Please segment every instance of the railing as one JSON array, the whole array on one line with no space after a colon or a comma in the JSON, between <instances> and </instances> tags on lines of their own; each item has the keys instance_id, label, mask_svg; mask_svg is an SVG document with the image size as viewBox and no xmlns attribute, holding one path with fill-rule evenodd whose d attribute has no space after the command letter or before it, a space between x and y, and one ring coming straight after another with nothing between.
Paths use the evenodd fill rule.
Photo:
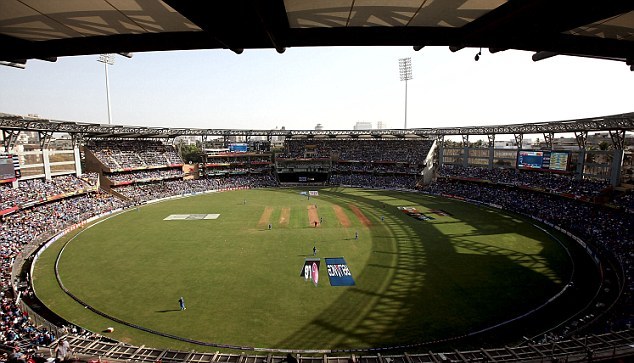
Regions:
<instances>
[{"instance_id":1,"label":"railing","mask_svg":"<svg viewBox=\"0 0 634 363\"><path fill-rule=\"evenodd\" d=\"M508 347L462 351L444 352L432 352L412 354L407 353L391 355L374 354L366 355L344 355L335 353L319 355L296 356L299 363L411 363L446 362L579 362L608 360L634 356L634 328L624 331L614 332L598 335L593 335L556 342L540 344L528 344L512 348ZM272 354L222 353L218 352L208 353L201 353L190 351L168 350L134 346L97 337L66 336L76 356L89 359L94 358L103 360L146 362L200 363L205 362L240 363L281 363L286 357Z\"/></svg>"}]
</instances>

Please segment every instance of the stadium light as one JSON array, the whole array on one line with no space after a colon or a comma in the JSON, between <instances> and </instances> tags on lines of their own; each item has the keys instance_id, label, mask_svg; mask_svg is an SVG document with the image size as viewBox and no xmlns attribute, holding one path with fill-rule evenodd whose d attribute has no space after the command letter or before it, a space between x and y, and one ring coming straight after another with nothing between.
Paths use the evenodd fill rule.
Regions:
<instances>
[{"instance_id":1,"label":"stadium light","mask_svg":"<svg viewBox=\"0 0 634 363\"><path fill-rule=\"evenodd\" d=\"M407 81L413 79L412 74L411 57L405 58L399 58L399 64L400 80L405 82L405 104L404 129L407 129Z\"/></svg>"},{"instance_id":2,"label":"stadium light","mask_svg":"<svg viewBox=\"0 0 634 363\"><path fill-rule=\"evenodd\" d=\"M109 126L112 122L111 110L110 97L109 87L108 72L108 65L114 65L114 54L101 54L98 59L98 61L104 64L105 73L106 91L107 97L108 119Z\"/></svg>"}]
</instances>

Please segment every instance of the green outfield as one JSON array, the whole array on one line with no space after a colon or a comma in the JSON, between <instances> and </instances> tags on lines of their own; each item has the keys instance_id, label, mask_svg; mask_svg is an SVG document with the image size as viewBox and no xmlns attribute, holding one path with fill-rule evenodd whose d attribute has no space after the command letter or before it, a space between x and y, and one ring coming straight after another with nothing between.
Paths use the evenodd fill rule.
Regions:
<instances>
[{"instance_id":1,"label":"green outfield","mask_svg":"<svg viewBox=\"0 0 634 363\"><path fill-rule=\"evenodd\" d=\"M199 341L261 347L308 349L366 348L416 343L460 335L508 320L536 307L561 290L571 276L572 262L564 248L546 233L514 215L451 200L412 193L335 188L319 190L320 195L309 199L293 189L248 190L209 194L153 204L128 211L89 228L80 229L81 233L66 247L58 266L64 286L96 309L120 319L158 331ZM85 309L61 291L54 277L53 263L61 247L74 233L46 250L35 267L34 284L37 294L49 308L70 321L97 332L114 326L113 338L139 345L201 350L210 349L154 335L117 324ZM345 256L357 286L335 287L329 285L323 258ZM300 277L305 257L312 257L314 245L323 264L318 287ZM163 220L172 214L220 214L216 220ZM414 207L434 220L421 221L407 215L397 207ZM566 315L554 313L544 324L553 324ZM184 296L188 310L179 312L178 298Z\"/></svg>"}]
</instances>

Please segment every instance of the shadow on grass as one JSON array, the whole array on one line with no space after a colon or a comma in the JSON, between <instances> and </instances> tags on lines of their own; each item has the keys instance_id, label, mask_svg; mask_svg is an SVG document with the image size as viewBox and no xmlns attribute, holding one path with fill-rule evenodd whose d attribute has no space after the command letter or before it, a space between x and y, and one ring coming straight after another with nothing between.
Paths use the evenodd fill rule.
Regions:
<instances>
[{"instance_id":1,"label":"shadow on grass","mask_svg":"<svg viewBox=\"0 0 634 363\"><path fill-rule=\"evenodd\" d=\"M531 255L482 243L454 240L456 236L480 235L495 241L503 233L513 232L533 234L534 231L517 231L517 225L506 218L471 218L476 225L466 224L464 229L451 236L444 233L431 223L418 223L402 213L396 211L395 206L424 203L425 207L438 208L441 204L447 209L455 206L453 202L438 198L403 193L395 194L392 201L383 194L378 201L365 191L341 192L337 190L319 195L324 199L344 207L349 201L356 205L374 222L385 216L385 222L372 225L372 255L357 276L357 286L349 288L332 305L328 306L308 324L277 343L276 347L301 349L318 348L314 342L327 342L329 348L378 347L416 343L451 337L480 329L516 316L537 306L560 289L561 285L553 280L566 278L565 267L552 268L549 275L543 271L563 262L545 254ZM385 213L386 202L391 212Z\"/></svg>"},{"instance_id":2,"label":"shadow on grass","mask_svg":"<svg viewBox=\"0 0 634 363\"><path fill-rule=\"evenodd\" d=\"M166 309L168 310L163 310L155 311L158 313L163 313L178 312L181 310L179 309Z\"/></svg>"}]
</instances>

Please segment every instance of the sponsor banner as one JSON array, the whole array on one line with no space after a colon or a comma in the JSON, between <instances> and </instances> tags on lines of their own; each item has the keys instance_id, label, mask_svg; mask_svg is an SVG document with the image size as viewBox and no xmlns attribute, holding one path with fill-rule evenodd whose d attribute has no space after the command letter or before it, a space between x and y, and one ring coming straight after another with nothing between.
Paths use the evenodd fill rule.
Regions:
<instances>
[{"instance_id":1,"label":"sponsor banner","mask_svg":"<svg viewBox=\"0 0 634 363\"><path fill-rule=\"evenodd\" d=\"M331 286L354 286L355 284L354 280L346 262L342 256L337 258L325 258L327 269L328 274Z\"/></svg>"},{"instance_id":2,"label":"sponsor banner","mask_svg":"<svg viewBox=\"0 0 634 363\"><path fill-rule=\"evenodd\" d=\"M405 213L409 216L418 220L424 221L433 220L436 218L426 215L420 212L414 207L396 207L400 210Z\"/></svg>"},{"instance_id":3,"label":"sponsor banner","mask_svg":"<svg viewBox=\"0 0 634 363\"><path fill-rule=\"evenodd\" d=\"M305 281L311 280L316 287L318 284L319 278L319 274L320 258L306 258L302 269L300 272L300 277L304 277Z\"/></svg>"},{"instance_id":4,"label":"sponsor banner","mask_svg":"<svg viewBox=\"0 0 634 363\"><path fill-rule=\"evenodd\" d=\"M309 196L319 196L319 192L317 191L310 191L308 192Z\"/></svg>"}]
</instances>

